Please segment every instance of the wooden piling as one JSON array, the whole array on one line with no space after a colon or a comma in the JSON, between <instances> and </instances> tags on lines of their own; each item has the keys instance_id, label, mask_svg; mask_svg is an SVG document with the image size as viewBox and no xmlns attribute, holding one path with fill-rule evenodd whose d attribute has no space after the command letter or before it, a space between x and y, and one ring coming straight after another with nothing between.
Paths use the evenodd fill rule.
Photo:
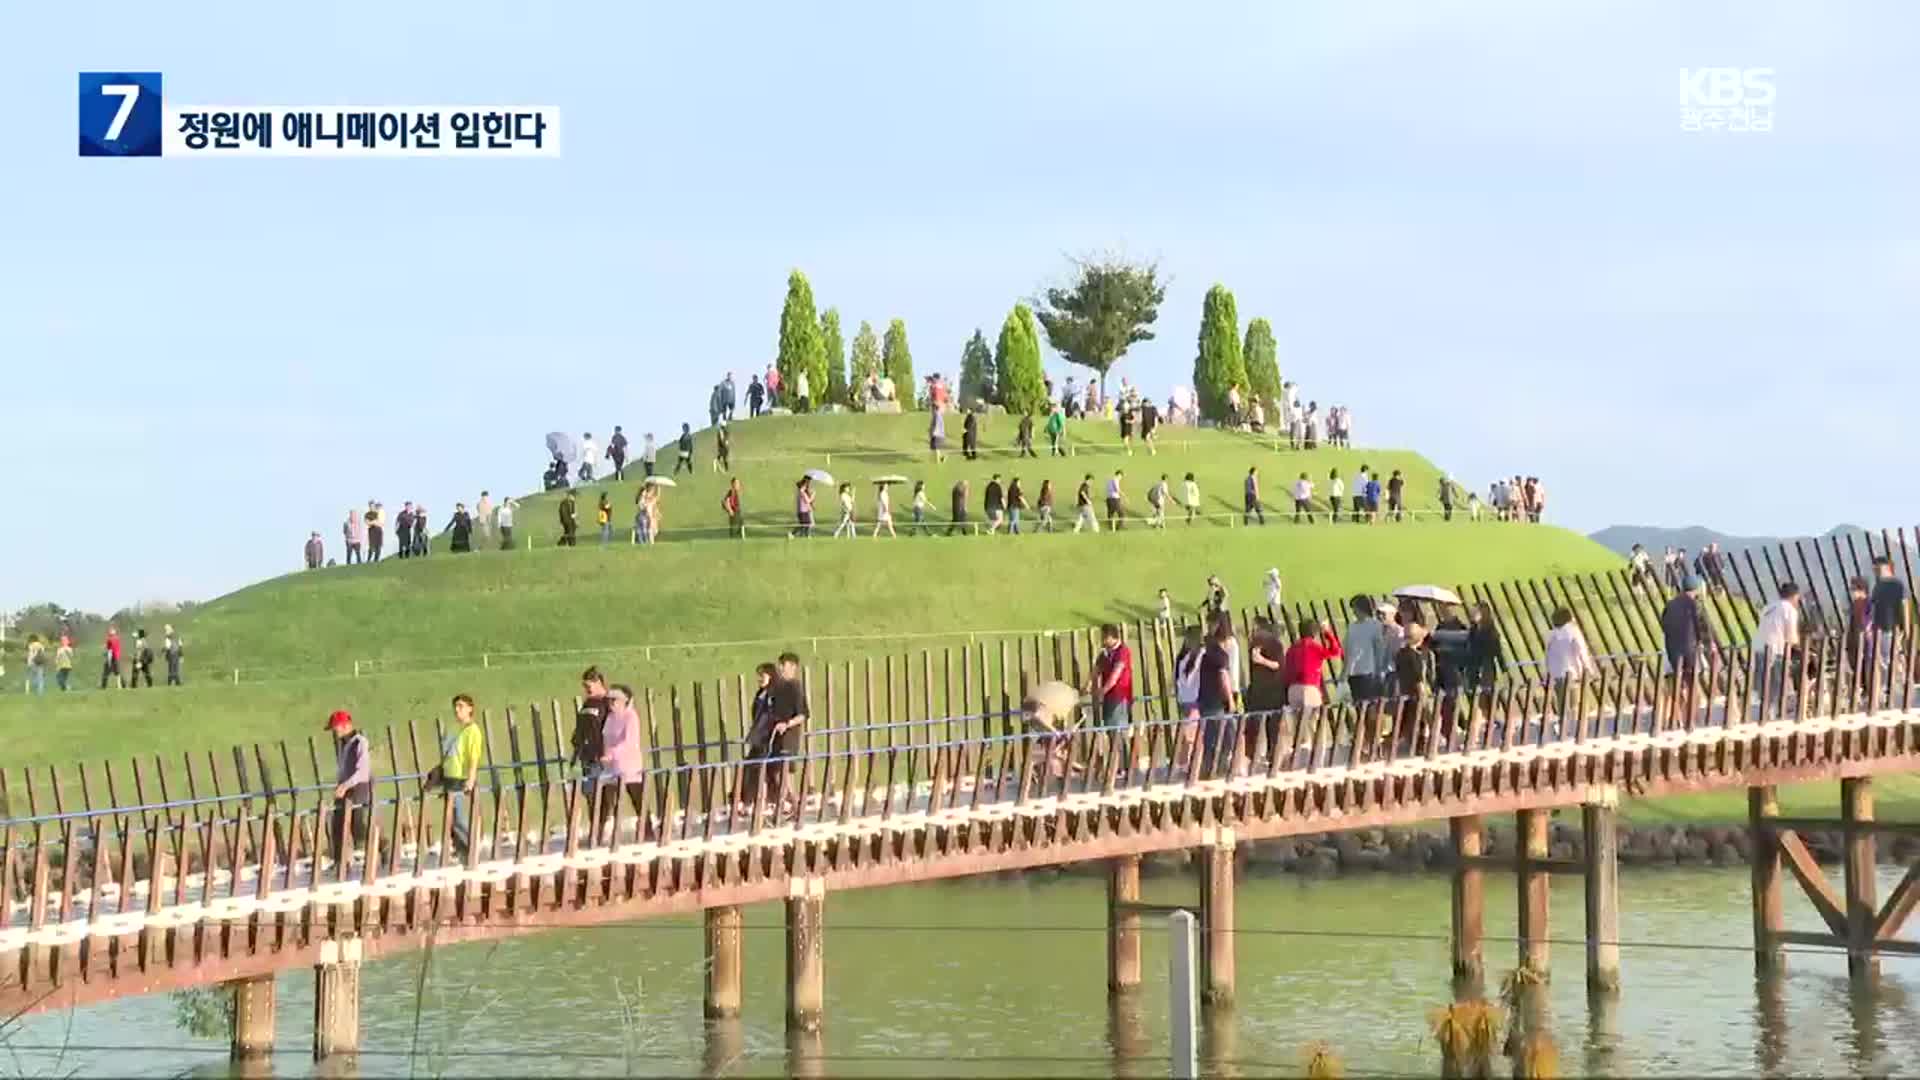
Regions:
<instances>
[{"instance_id":1,"label":"wooden piling","mask_svg":"<svg viewBox=\"0 0 1920 1080\"><path fill-rule=\"evenodd\" d=\"M1549 949L1549 872L1538 864L1549 856L1550 814L1544 810L1521 810L1516 812L1519 854L1516 866L1518 907L1519 965L1544 979L1550 974Z\"/></svg>"},{"instance_id":2,"label":"wooden piling","mask_svg":"<svg viewBox=\"0 0 1920 1080\"><path fill-rule=\"evenodd\" d=\"M731 905L706 909L704 913L705 962L705 991L703 1001L703 1014L709 1019L731 1019L739 1016L742 1002L743 962L742 936L743 918L741 907Z\"/></svg>"},{"instance_id":3,"label":"wooden piling","mask_svg":"<svg viewBox=\"0 0 1920 1080\"><path fill-rule=\"evenodd\" d=\"M1136 854L1108 859L1107 888L1107 936L1108 988L1110 996L1138 991L1142 981L1141 958L1141 927L1139 911L1127 906L1140 901L1141 857Z\"/></svg>"},{"instance_id":4,"label":"wooden piling","mask_svg":"<svg viewBox=\"0 0 1920 1080\"><path fill-rule=\"evenodd\" d=\"M1748 788L1749 827L1752 854L1750 863L1753 919L1753 940L1756 976L1776 975L1786 969L1785 953L1780 944L1779 935L1784 928L1782 881L1783 864L1779 836L1768 820L1778 816L1777 791L1770 786Z\"/></svg>"},{"instance_id":5,"label":"wooden piling","mask_svg":"<svg viewBox=\"0 0 1920 1080\"><path fill-rule=\"evenodd\" d=\"M785 905L787 1026L790 1031L813 1032L821 1027L824 1009L824 884L819 878L793 880Z\"/></svg>"},{"instance_id":6,"label":"wooden piling","mask_svg":"<svg viewBox=\"0 0 1920 1080\"><path fill-rule=\"evenodd\" d=\"M270 975L232 981L228 984L233 998L233 1016L231 1036L230 1057L232 1061L252 1061L266 1058L271 1055L274 1045L275 1015L275 979Z\"/></svg>"},{"instance_id":7,"label":"wooden piling","mask_svg":"<svg viewBox=\"0 0 1920 1080\"><path fill-rule=\"evenodd\" d=\"M314 965L315 979L313 1042L314 1061L324 1061L339 1055L358 1053L360 1027L360 975L361 943L356 937L343 940L329 940L322 943L320 962Z\"/></svg>"},{"instance_id":8,"label":"wooden piling","mask_svg":"<svg viewBox=\"0 0 1920 1080\"><path fill-rule=\"evenodd\" d=\"M1584 871L1586 930L1587 985L1591 992L1610 994L1619 991L1620 981L1617 807L1610 802L1586 804L1582 808L1583 828L1585 836Z\"/></svg>"},{"instance_id":9,"label":"wooden piling","mask_svg":"<svg viewBox=\"0 0 1920 1080\"><path fill-rule=\"evenodd\" d=\"M1484 871L1473 861L1484 855L1485 835L1482 819L1476 814L1451 818L1449 824L1455 855L1451 889L1452 911L1452 975L1457 980L1480 984L1484 979L1483 935L1484 915Z\"/></svg>"},{"instance_id":10,"label":"wooden piling","mask_svg":"<svg viewBox=\"0 0 1920 1080\"><path fill-rule=\"evenodd\" d=\"M1842 813L1845 845L1844 876L1849 977L1858 985L1871 985L1879 979L1879 960L1874 950L1878 921L1875 869L1874 804L1871 779L1864 777L1841 780Z\"/></svg>"},{"instance_id":11,"label":"wooden piling","mask_svg":"<svg viewBox=\"0 0 1920 1080\"><path fill-rule=\"evenodd\" d=\"M1234 865L1235 841L1231 831L1222 829L1214 842L1200 848L1200 877L1202 1000L1211 1007L1232 1007L1236 980L1234 949Z\"/></svg>"}]
</instances>

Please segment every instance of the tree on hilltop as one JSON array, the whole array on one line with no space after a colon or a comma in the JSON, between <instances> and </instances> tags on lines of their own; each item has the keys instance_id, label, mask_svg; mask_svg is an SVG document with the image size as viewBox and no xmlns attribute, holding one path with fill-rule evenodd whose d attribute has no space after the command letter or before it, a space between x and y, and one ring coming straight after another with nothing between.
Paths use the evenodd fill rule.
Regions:
<instances>
[{"instance_id":1,"label":"tree on hilltop","mask_svg":"<svg viewBox=\"0 0 1920 1080\"><path fill-rule=\"evenodd\" d=\"M824 382L825 392L822 402L838 405L850 404L846 366L846 350L837 309L829 307L821 316L821 328L822 350L826 368Z\"/></svg>"},{"instance_id":2,"label":"tree on hilltop","mask_svg":"<svg viewBox=\"0 0 1920 1080\"><path fill-rule=\"evenodd\" d=\"M880 376L882 370L879 341L870 323L863 320L860 324L852 345L849 377L853 394L857 396L865 394L866 381L869 375Z\"/></svg>"},{"instance_id":3,"label":"tree on hilltop","mask_svg":"<svg viewBox=\"0 0 1920 1080\"><path fill-rule=\"evenodd\" d=\"M994 359L981 332L977 327L964 347L960 365L959 390L961 407L967 408L976 402L997 402L993 377Z\"/></svg>"},{"instance_id":4,"label":"tree on hilltop","mask_svg":"<svg viewBox=\"0 0 1920 1080\"><path fill-rule=\"evenodd\" d=\"M1280 398L1281 392L1281 377L1277 360L1277 346L1268 320L1262 317L1253 319L1247 329L1243 351L1243 361L1247 377L1248 389L1252 396L1269 406Z\"/></svg>"},{"instance_id":5,"label":"tree on hilltop","mask_svg":"<svg viewBox=\"0 0 1920 1080\"><path fill-rule=\"evenodd\" d=\"M1046 404L1046 393L1039 338L1033 311L1027 304L1016 304L1004 321L997 343L995 361L1000 380L1000 400L1011 416L1044 411Z\"/></svg>"},{"instance_id":6,"label":"tree on hilltop","mask_svg":"<svg viewBox=\"0 0 1920 1080\"><path fill-rule=\"evenodd\" d=\"M1154 339L1152 328L1166 291L1155 263L1130 263L1116 256L1075 259L1073 279L1066 284L1048 288L1036 302L1035 314L1051 347L1072 362L1098 372L1104 392L1106 376L1131 345Z\"/></svg>"},{"instance_id":7,"label":"tree on hilltop","mask_svg":"<svg viewBox=\"0 0 1920 1080\"><path fill-rule=\"evenodd\" d=\"M882 369L885 375L893 380L903 410L911 410L917 400L917 390L904 320L895 317L890 323L884 338L882 353Z\"/></svg>"},{"instance_id":8,"label":"tree on hilltop","mask_svg":"<svg viewBox=\"0 0 1920 1080\"><path fill-rule=\"evenodd\" d=\"M1202 416L1220 423L1230 418L1229 393L1232 387L1239 386L1244 398L1248 383L1238 330L1236 304L1232 293L1222 285L1214 284L1205 296L1194 369L1194 384Z\"/></svg>"},{"instance_id":9,"label":"tree on hilltop","mask_svg":"<svg viewBox=\"0 0 1920 1080\"><path fill-rule=\"evenodd\" d=\"M779 346L776 364L784 386L797 388L799 374L805 370L809 384L809 396L818 401L826 386L826 359L812 290L805 274L796 269L790 273L787 293L780 320ZM783 390L783 400L790 392ZM797 395L790 399L797 405Z\"/></svg>"}]
</instances>

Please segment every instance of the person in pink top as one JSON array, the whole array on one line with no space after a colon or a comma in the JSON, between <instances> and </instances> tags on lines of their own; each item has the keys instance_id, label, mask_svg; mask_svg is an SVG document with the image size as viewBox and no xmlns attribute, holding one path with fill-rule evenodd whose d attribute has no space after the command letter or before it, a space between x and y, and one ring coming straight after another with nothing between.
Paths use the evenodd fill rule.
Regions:
<instances>
[{"instance_id":1,"label":"person in pink top","mask_svg":"<svg viewBox=\"0 0 1920 1080\"><path fill-rule=\"evenodd\" d=\"M640 734L640 722L633 705L633 692L629 686L623 684L611 687L607 694L608 712L603 726L599 801L601 826L614 816L620 791L614 784L623 786L636 816L644 818L644 795L645 757Z\"/></svg>"}]
</instances>

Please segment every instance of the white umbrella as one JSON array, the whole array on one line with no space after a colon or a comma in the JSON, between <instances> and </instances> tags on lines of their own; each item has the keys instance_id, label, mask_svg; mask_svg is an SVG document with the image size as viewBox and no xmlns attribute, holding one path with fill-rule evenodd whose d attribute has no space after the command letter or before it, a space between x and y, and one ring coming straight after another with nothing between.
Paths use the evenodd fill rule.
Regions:
<instances>
[{"instance_id":1,"label":"white umbrella","mask_svg":"<svg viewBox=\"0 0 1920 1080\"><path fill-rule=\"evenodd\" d=\"M1445 604L1460 605L1462 601L1456 593L1443 587L1432 585L1411 585L1396 589L1393 595L1400 598L1417 599Z\"/></svg>"},{"instance_id":2,"label":"white umbrella","mask_svg":"<svg viewBox=\"0 0 1920 1080\"><path fill-rule=\"evenodd\" d=\"M1032 720L1038 726L1055 731L1072 726L1080 701L1080 693L1068 684L1058 681L1046 681L1032 688L1026 696L1026 704Z\"/></svg>"},{"instance_id":3,"label":"white umbrella","mask_svg":"<svg viewBox=\"0 0 1920 1080\"><path fill-rule=\"evenodd\" d=\"M900 484L909 483L910 479L902 475L894 474L889 474L873 478L872 483L879 484Z\"/></svg>"},{"instance_id":4,"label":"white umbrella","mask_svg":"<svg viewBox=\"0 0 1920 1080\"><path fill-rule=\"evenodd\" d=\"M677 487L676 481L669 477L656 475L647 477L643 481L643 486L672 487Z\"/></svg>"},{"instance_id":5,"label":"white umbrella","mask_svg":"<svg viewBox=\"0 0 1920 1080\"><path fill-rule=\"evenodd\" d=\"M828 472L822 469L808 469L804 475L817 483L830 486L836 484L833 476Z\"/></svg>"}]
</instances>

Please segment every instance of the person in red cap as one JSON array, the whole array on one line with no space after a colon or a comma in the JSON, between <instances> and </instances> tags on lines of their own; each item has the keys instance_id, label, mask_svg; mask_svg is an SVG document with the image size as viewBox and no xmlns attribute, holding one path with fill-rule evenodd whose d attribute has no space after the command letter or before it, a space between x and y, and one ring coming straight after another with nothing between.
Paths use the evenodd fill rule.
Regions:
<instances>
[{"instance_id":1,"label":"person in red cap","mask_svg":"<svg viewBox=\"0 0 1920 1080\"><path fill-rule=\"evenodd\" d=\"M329 834L333 855L337 862L350 825L355 844L365 846L372 809L372 773L370 745L366 735L356 731L350 713L340 709L330 715L324 726L335 738L337 767Z\"/></svg>"}]
</instances>

